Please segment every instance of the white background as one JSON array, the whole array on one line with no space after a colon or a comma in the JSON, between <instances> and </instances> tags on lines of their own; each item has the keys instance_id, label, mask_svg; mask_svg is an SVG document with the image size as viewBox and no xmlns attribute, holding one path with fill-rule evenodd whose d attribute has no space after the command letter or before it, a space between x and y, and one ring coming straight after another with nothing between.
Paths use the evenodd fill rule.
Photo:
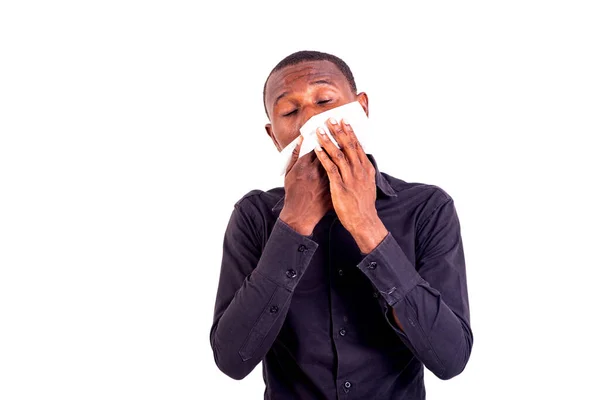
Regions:
<instances>
[{"instance_id":1,"label":"white background","mask_svg":"<svg viewBox=\"0 0 600 400\"><path fill-rule=\"evenodd\" d=\"M260 366L242 382L229 379L215 367L209 341L224 231L234 203L248 191L283 185L275 164L277 151L265 132L261 89L268 72L281 58L300 49L322 50L342 57L354 71L359 90L369 93L372 124L378 127L371 142L381 170L403 180L436 184L454 197L461 221L467 264L474 343L471 360L462 374L448 382L426 375L428 399L598 399L598 226L598 147L600 99L599 11L594 1L404 2L391 8L371 2L239 2L123 1L93 2L2 1L0 9L0 399L163 399L262 398L263 385Z\"/></svg>"}]
</instances>

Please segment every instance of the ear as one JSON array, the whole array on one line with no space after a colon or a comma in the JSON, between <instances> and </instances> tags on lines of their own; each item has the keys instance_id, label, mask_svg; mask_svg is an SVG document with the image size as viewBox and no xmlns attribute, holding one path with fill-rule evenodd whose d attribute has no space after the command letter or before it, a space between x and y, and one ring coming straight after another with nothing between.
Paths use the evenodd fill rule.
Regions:
<instances>
[{"instance_id":1,"label":"ear","mask_svg":"<svg viewBox=\"0 0 600 400\"><path fill-rule=\"evenodd\" d=\"M272 125L269 123L268 122L265 126L266 131L268 135L272 140L276 147L279 152L281 152L282 148L278 142L274 134L273 135Z\"/></svg>"},{"instance_id":2,"label":"ear","mask_svg":"<svg viewBox=\"0 0 600 400\"><path fill-rule=\"evenodd\" d=\"M368 103L368 97L366 93L362 92L357 95L357 99L356 99L361 105L365 112L367 116L369 116Z\"/></svg>"}]
</instances>

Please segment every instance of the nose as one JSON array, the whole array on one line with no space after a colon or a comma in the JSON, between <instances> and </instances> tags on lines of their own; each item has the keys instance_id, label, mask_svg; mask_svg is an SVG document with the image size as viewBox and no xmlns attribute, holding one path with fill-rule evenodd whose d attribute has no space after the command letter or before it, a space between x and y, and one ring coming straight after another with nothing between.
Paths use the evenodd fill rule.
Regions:
<instances>
[{"instance_id":1,"label":"nose","mask_svg":"<svg viewBox=\"0 0 600 400\"><path fill-rule=\"evenodd\" d=\"M302 108L301 116L298 120L299 124L298 129L304 125L311 117L319 113L317 111L314 106L307 106Z\"/></svg>"},{"instance_id":2,"label":"nose","mask_svg":"<svg viewBox=\"0 0 600 400\"><path fill-rule=\"evenodd\" d=\"M313 105L303 107L300 118L298 119L299 123L298 130L313 116L319 114L335 107L335 105L328 105L325 107L322 106L318 107Z\"/></svg>"}]
</instances>

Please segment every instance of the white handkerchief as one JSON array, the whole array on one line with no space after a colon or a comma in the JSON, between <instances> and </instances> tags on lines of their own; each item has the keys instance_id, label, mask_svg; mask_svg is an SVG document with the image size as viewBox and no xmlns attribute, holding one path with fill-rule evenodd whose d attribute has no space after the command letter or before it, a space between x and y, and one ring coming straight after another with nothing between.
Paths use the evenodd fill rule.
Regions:
<instances>
[{"instance_id":1,"label":"white handkerchief","mask_svg":"<svg viewBox=\"0 0 600 400\"><path fill-rule=\"evenodd\" d=\"M284 148L280 153L282 169L280 175L284 175L291 160L292 153L302 135L304 137L299 154L299 158L313 150L317 147L318 143L316 129L322 127L333 143L340 148L327 127L326 122L331 116L339 122L343 119L349 123L365 152L368 153L366 142L368 135L368 118L358 100L350 103L334 108L313 116L300 128L300 135Z\"/></svg>"}]
</instances>

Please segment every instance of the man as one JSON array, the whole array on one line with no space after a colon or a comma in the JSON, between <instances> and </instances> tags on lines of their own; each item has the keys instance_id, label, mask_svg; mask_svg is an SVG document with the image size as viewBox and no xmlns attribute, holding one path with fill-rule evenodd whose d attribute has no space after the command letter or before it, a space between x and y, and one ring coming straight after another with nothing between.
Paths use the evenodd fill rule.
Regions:
<instances>
[{"instance_id":1,"label":"man","mask_svg":"<svg viewBox=\"0 0 600 400\"><path fill-rule=\"evenodd\" d=\"M230 377L241 380L262 360L266 399L425 399L424 366L441 379L453 378L463 370L470 356L473 340L470 324L465 265L459 222L452 198L440 188L432 185L406 182L379 171L373 155L365 153L349 125L329 120L328 126L340 150L324 135L318 135L320 147L298 159L299 144L286 171L284 186L266 191L252 190L236 202L225 233L221 271L210 340L217 366ZM303 50L286 57L273 70L265 82L264 101L269 123L265 128L279 152L299 135L299 128L314 114L357 100L368 115L368 96L357 92L354 78L346 63L333 55Z\"/></svg>"}]
</instances>

